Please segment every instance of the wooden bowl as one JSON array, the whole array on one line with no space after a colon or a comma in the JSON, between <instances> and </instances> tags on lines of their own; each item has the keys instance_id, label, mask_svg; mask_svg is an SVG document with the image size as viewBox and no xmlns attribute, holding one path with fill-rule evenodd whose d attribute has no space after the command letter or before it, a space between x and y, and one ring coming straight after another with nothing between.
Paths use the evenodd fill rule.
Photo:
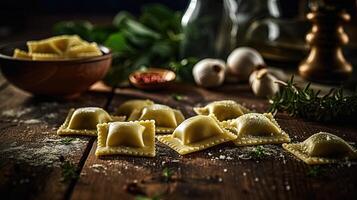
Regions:
<instances>
[{"instance_id":1,"label":"wooden bowl","mask_svg":"<svg viewBox=\"0 0 357 200\"><path fill-rule=\"evenodd\" d=\"M36 95L51 96L65 98L71 98L78 97L81 93L85 91L94 83L102 79L107 72L111 64L112 58L110 50L103 46L99 46L103 54L103 55L94 57L66 60L42 61L37 61L13 58L12 55L15 48L27 49L26 42L17 42L0 47L0 66L4 77L11 83L21 89Z\"/></svg>"},{"instance_id":2,"label":"wooden bowl","mask_svg":"<svg viewBox=\"0 0 357 200\"><path fill-rule=\"evenodd\" d=\"M151 90L161 89L169 86L175 80L176 76L176 74L172 71L166 69L156 68L149 68L145 70L139 70L134 72L129 75L129 80L132 85L140 89L144 89ZM156 73L160 75L162 77L163 81L161 82L155 82L145 83L138 81L135 77L141 74L145 74L143 73Z\"/></svg>"}]
</instances>

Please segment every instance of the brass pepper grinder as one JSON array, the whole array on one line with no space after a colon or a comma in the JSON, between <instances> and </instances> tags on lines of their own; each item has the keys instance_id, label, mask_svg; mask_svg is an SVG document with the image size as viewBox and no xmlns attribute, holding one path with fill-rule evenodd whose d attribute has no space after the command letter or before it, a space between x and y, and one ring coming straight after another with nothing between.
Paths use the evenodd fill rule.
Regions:
<instances>
[{"instance_id":1,"label":"brass pepper grinder","mask_svg":"<svg viewBox=\"0 0 357 200\"><path fill-rule=\"evenodd\" d=\"M299 65L299 74L304 78L313 81L329 83L337 83L347 79L352 73L352 65L346 61L343 55L342 48L341 46L348 43L348 35L343 31L342 23L350 20L350 16L344 10L346 1L342 0L316 0L311 2L311 12L307 14L307 19L313 23L311 31L306 35L306 39L310 46L310 51L308 57Z\"/></svg>"}]
</instances>

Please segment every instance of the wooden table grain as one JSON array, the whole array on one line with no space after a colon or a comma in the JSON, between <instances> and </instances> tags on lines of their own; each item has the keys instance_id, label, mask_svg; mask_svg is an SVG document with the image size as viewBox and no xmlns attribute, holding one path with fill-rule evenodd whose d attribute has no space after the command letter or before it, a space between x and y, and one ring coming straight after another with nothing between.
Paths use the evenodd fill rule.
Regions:
<instances>
[{"instance_id":1,"label":"wooden table grain","mask_svg":"<svg viewBox=\"0 0 357 200\"><path fill-rule=\"evenodd\" d=\"M258 112L263 112L268 108L267 100L254 98L247 85L227 85L219 89L210 91L192 86L180 84L166 90L154 92L141 91L133 88L117 89L113 95L104 91L88 91L78 99L70 101L47 99L32 96L16 88L0 77L0 195L12 199L138 199L146 197L155 199L357 199L357 166L355 162L317 167L310 167L283 150L279 145L270 145L262 147L269 153L261 157L248 156L252 148L239 148L229 143L224 144L196 153L182 156L157 141L157 155L153 158L145 158L126 156L111 156L99 159L94 154L96 147L96 139L92 137L71 137L72 139L56 136L56 130L65 118L69 108L75 107L94 106L103 107L112 113L123 101L138 98L147 98L182 110L186 118L194 115L192 107L205 104L214 100L233 99ZM283 114L278 114L277 119L282 128L291 135L293 142L300 141L319 131L328 131L340 136L351 142L357 142L357 128L350 125L337 125L303 121ZM68 166L74 169L74 175L67 178ZM162 175L165 170L173 174L168 177ZM181 95L182 99L176 100L172 94Z\"/></svg>"}]
</instances>

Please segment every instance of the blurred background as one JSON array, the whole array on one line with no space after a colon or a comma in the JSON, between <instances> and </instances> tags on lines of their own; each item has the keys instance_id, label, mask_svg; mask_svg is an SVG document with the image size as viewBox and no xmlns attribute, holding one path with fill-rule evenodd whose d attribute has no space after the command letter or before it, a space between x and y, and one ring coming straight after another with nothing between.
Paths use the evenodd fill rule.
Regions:
<instances>
[{"instance_id":1,"label":"blurred background","mask_svg":"<svg viewBox=\"0 0 357 200\"><path fill-rule=\"evenodd\" d=\"M180 48L180 58L194 57L198 58L209 57L215 57L226 59L231 50L240 46L251 46L258 50L269 64L280 67L288 67L296 69L299 63L305 58L309 51L309 46L304 39L312 24L306 18L306 14L311 10L310 2L320 2L320 0L189 0L0 0L0 44L8 43L13 41L45 38L54 34L53 30L54 24L63 21L71 21L86 20L95 25L104 26L110 26L117 13L121 11L126 11L135 16L141 16L143 7L149 4L162 4L173 11L177 11L180 17L182 30L178 31L184 35ZM357 27L356 0L343 0L344 8L351 16L350 22L344 24L344 29L351 41L342 48L348 61L357 67Z\"/></svg>"},{"instance_id":2,"label":"blurred background","mask_svg":"<svg viewBox=\"0 0 357 200\"><path fill-rule=\"evenodd\" d=\"M146 4L158 3L163 4L174 10L179 10L183 11L187 6L189 0L120 0L39 0L0 0L0 42L3 43L9 42L18 38L22 38L23 40L33 38L43 38L44 35L51 33L51 28L54 23L65 20L88 20L97 24L110 24L113 18L119 11L126 10L135 15L140 14L142 6Z\"/></svg>"}]
</instances>

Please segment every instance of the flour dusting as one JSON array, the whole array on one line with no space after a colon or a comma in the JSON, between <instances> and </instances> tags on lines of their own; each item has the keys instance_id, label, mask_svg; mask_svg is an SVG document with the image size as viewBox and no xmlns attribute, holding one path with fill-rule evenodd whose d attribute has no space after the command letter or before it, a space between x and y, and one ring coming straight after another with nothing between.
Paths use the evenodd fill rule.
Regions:
<instances>
[{"instance_id":1,"label":"flour dusting","mask_svg":"<svg viewBox=\"0 0 357 200\"><path fill-rule=\"evenodd\" d=\"M71 155L75 151L80 151L85 146L86 142L79 139L75 139L69 143L63 144L62 139L46 138L40 141L35 141L31 143L27 143L26 145L19 145L15 142L11 143L8 148L2 149L1 148L0 153L5 154L9 154L8 157L18 162L24 162L30 165L35 166L39 166L56 167L60 166L61 162L60 157Z\"/></svg>"}]
</instances>

